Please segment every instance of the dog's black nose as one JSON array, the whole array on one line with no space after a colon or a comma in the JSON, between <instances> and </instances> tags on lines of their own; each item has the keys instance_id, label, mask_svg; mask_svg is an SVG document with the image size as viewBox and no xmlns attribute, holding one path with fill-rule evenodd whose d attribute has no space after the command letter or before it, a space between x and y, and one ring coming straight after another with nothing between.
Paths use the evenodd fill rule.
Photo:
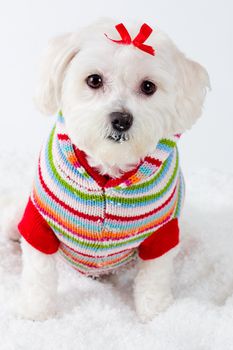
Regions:
<instances>
[{"instance_id":1,"label":"dog's black nose","mask_svg":"<svg viewBox=\"0 0 233 350\"><path fill-rule=\"evenodd\" d=\"M113 129L118 131L120 132L124 132L128 130L129 130L132 125L133 121L133 117L130 113L122 112L112 112L110 115L111 122Z\"/></svg>"}]
</instances>

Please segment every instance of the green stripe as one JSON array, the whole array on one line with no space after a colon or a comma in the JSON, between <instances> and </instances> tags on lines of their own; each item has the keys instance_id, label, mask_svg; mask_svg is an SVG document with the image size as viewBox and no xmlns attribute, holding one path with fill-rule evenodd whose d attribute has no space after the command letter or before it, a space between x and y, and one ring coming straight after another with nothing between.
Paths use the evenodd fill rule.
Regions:
<instances>
[{"instance_id":1,"label":"green stripe","mask_svg":"<svg viewBox=\"0 0 233 350\"><path fill-rule=\"evenodd\" d=\"M176 146L176 142L173 141L168 139L161 139L159 142L159 143L167 146L171 148L177 147Z\"/></svg>"},{"instance_id":2,"label":"green stripe","mask_svg":"<svg viewBox=\"0 0 233 350\"><path fill-rule=\"evenodd\" d=\"M115 203L134 204L145 202L153 199L157 199L163 195L167 190L170 186L174 180L177 174L178 167L179 163L178 161L178 157L177 156L175 167L171 177L170 178L165 187L161 190L153 194L140 197L133 198L121 197L110 197L106 195L107 200L111 201Z\"/></svg>"},{"instance_id":3,"label":"green stripe","mask_svg":"<svg viewBox=\"0 0 233 350\"><path fill-rule=\"evenodd\" d=\"M157 181L160 176L162 176L162 174L164 171L166 167L168 162L169 162L169 157L173 154L170 154L168 158L163 162L161 166L157 171L154 177L151 179L147 181L142 183L142 184L131 185L127 188L123 188L119 186L115 188L118 190L123 190L129 192L132 190L141 189L142 189L149 186L153 183ZM175 148L175 152L176 150L175 156L178 157L178 150L176 146Z\"/></svg>"}]
</instances>

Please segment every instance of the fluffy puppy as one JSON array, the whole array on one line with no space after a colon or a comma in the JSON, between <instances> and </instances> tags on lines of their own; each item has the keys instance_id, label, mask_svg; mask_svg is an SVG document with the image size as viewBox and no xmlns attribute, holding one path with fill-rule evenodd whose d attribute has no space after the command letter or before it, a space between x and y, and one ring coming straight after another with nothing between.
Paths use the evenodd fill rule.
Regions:
<instances>
[{"instance_id":1,"label":"fluffy puppy","mask_svg":"<svg viewBox=\"0 0 233 350\"><path fill-rule=\"evenodd\" d=\"M173 259L177 252L179 237L178 219L183 201L183 179L179 164L176 142L180 135L192 126L200 115L209 81L207 73L201 65L185 57L165 34L157 29L153 31L148 25L117 25L113 20L103 20L75 33L66 34L51 41L42 65L42 71L37 96L37 105L42 112L49 115L59 112L58 120L41 152L38 169L31 195L19 228L22 235L23 265L20 313L25 317L33 319L47 319L56 311L57 277L54 254L59 251L65 260L82 273L93 276L110 272L134 259L138 262L138 271L134 287L135 308L140 318L146 321L167 308L172 301L170 281L172 272Z\"/></svg>"}]
</instances>

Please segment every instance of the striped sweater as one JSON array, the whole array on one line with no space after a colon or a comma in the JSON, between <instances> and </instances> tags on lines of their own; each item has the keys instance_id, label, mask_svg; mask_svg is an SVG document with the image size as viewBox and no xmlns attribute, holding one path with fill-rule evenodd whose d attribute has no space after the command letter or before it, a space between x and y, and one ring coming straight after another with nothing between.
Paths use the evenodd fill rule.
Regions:
<instances>
[{"instance_id":1,"label":"striped sweater","mask_svg":"<svg viewBox=\"0 0 233 350\"><path fill-rule=\"evenodd\" d=\"M163 139L157 144L154 154L148 156L133 170L116 179L107 179L102 176L95 175L85 159L85 154L75 148L66 133L64 118L60 115L55 126L40 153L39 163L30 198L23 217L19 225L19 230L26 240L36 248L45 253L50 254L58 250L62 257L76 269L82 273L89 275L96 275L108 272L130 261L138 255L142 258L155 258L165 253L178 243L178 229L177 220L179 216L183 199L183 178L179 166L179 161L176 143L179 136Z\"/></svg>"}]
</instances>

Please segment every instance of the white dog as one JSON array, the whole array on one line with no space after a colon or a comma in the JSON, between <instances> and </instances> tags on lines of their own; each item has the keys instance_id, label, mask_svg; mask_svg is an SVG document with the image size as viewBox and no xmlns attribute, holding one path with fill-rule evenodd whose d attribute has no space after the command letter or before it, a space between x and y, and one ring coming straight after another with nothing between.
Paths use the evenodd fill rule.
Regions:
<instances>
[{"instance_id":1,"label":"white dog","mask_svg":"<svg viewBox=\"0 0 233 350\"><path fill-rule=\"evenodd\" d=\"M178 235L178 217L182 203L183 191L182 175L179 168L176 141L183 132L191 127L200 115L209 81L206 70L197 63L186 58L166 35L157 29L153 31L148 25L117 25L111 20L104 20L88 27L77 33L67 34L52 41L45 56L37 97L37 103L41 111L47 114L59 113L58 121L40 155L39 165L31 196L23 218L19 226L22 235L23 265L20 311L24 317L36 320L49 318L56 310L57 276L54 256L57 251L76 269L88 275L97 275L111 271L135 258L139 269L134 288L135 308L141 320L149 320L168 307L172 300L170 281L172 272L173 259L177 253Z\"/></svg>"}]
</instances>

